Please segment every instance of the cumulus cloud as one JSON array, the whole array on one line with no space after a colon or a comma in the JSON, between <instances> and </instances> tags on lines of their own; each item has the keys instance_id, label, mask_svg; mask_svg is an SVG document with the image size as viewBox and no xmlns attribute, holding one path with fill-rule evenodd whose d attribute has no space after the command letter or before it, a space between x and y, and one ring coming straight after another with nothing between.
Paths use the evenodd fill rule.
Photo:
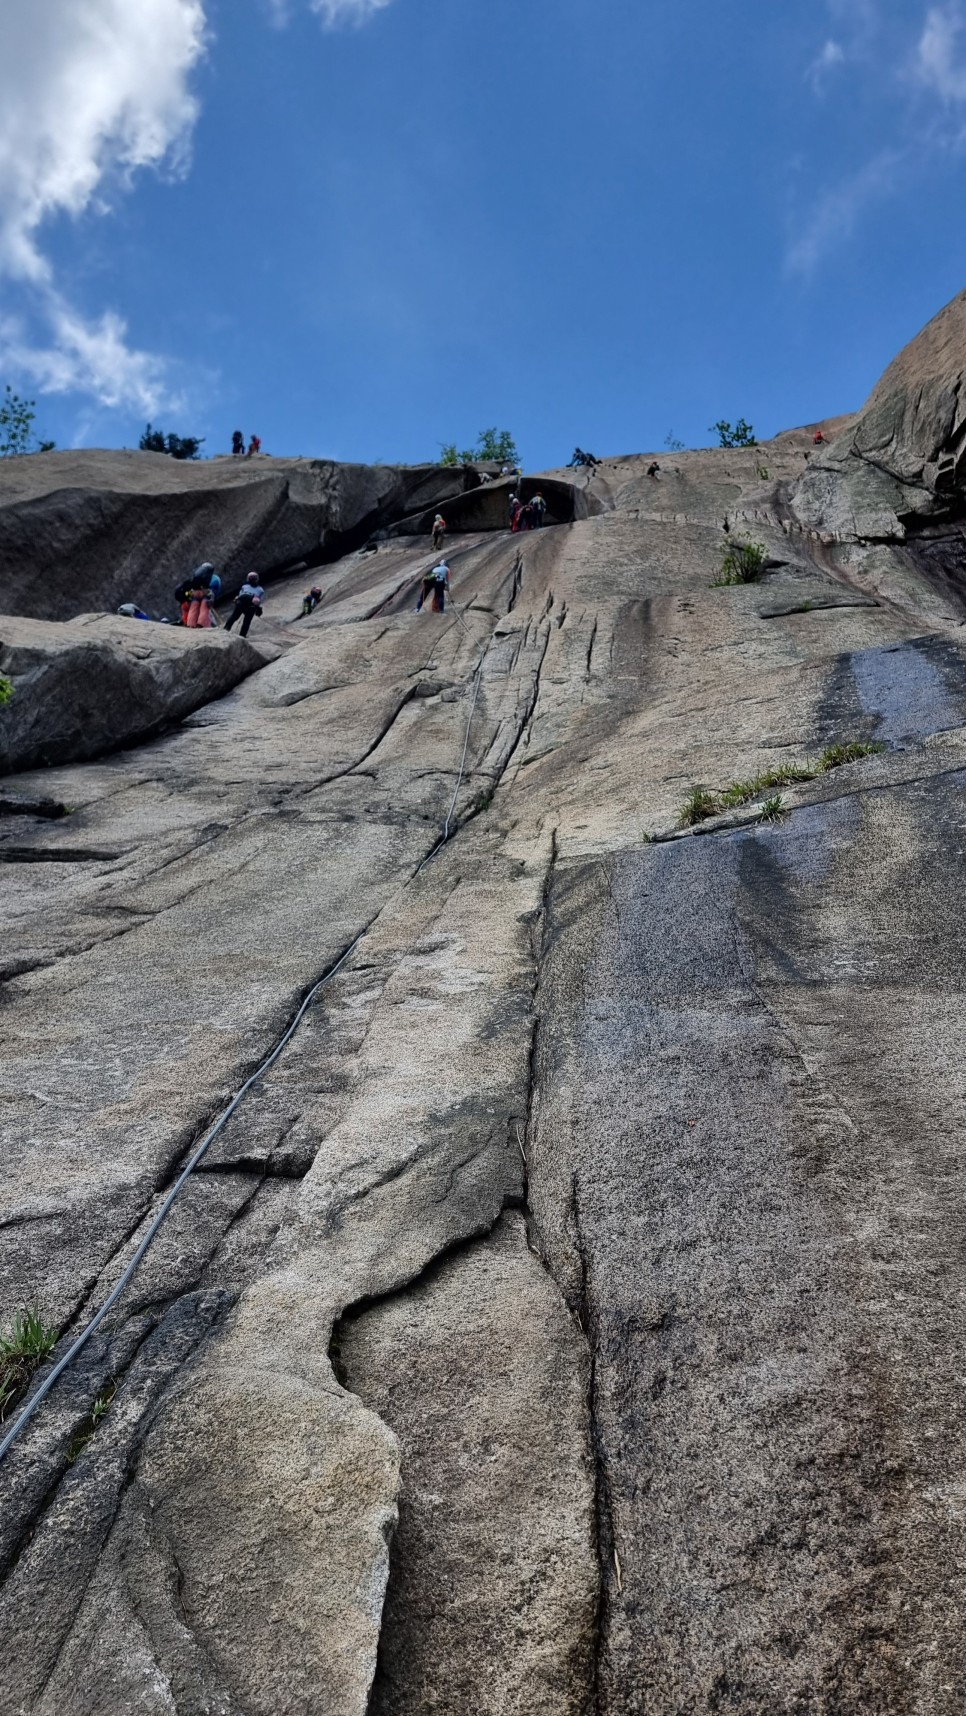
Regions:
<instances>
[{"instance_id":1,"label":"cumulus cloud","mask_svg":"<svg viewBox=\"0 0 966 1716\"><path fill-rule=\"evenodd\" d=\"M0 273L30 291L34 313L46 324L50 347L24 344L6 332L2 349L11 362L19 351L22 370L42 389L82 388L104 403L155 407L163 393L161 360L127 348L123 321L112 311L89 323L69 308L58 290L43 245L43 225L57 215L77 216L106 204L139 168L183 170L197 106L188 81L206 46L204 0L30 0L0 6Z\"/></svg>"},{"instance_id":2,"label":"cumulus cloud","mask_svg":"<svg viewBox=\"0 0 966 1716\"><path fill-rule=\"evenodd\" d=\"M22 322L10 317L0 324L0 348L4 361L33 386L46 393L82 392L106 407L133 407L148 418L164 405L176 406L180 401L170 388L167 363L161 356L129 347L125 322L115 311L108 311L94 321L79 316L55 291L45 293L45 320L51 344L33 345Z\"/></svg>"},{"instance_id":3,"label":"cumulus cloud","mask_svg":"<svg viewBox=\"0 0 966 1716\"><path fill-rule=\"evenodd\" d=\"M964 27L963 9L958 3L930 7L918 45L916 59L916 74L920 83L949 104L966 103L966 65L959 54L959 46Z\"/></svg>"}]
</instances>

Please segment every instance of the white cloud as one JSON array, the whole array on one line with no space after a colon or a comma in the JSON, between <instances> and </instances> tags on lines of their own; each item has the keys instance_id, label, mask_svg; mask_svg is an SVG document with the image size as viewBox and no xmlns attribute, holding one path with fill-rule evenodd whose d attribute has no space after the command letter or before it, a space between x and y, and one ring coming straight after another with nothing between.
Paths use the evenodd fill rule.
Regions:
<instances>
[{"instance_id":1,"label":"white cloud","mask_svg":"<svg viewBox=\"0 0 966 1716\"><path fill-rule=\"evenodd\" d=\"M786 256L786 271L792 274L807 275L813 273L830 251L850 238L861 215L875 202L884 200L894 192L905 160L904 152L897 149L885 149L875 156L859 171L828 192L819 200L789 247Z\"/></svg>"},{"instance_id":2,"label":"white cloud","mask_svg":"<svg viewBox=\"0 0 966 1716\"><path fill-rule=\"evenodd\" d=\"M829 74L845 62L846 55L841 43L833 39L829 39L824 44L821 50L809 67L806 76L817 94L821 91Z\"/></svg>"},{"instance_id":3,"label":"white cloud","mask_svg":"<svg viewBox=\"0 0 966 1716\"><path fill-rule=\"evenodd\" d=\"M45 219L56 213L81 214L114 174L129 174L138 167L181 164L197 109L187 81L204 48L203 0L31 0L0 8L0 269L34 280L49 278L48 266L38 247L38 232Z\"/></svg>"},{"instance_id":4,"label":"white cloud","mask_svg":"<svg viewBox=\"0 0 966 1716\"><path fill-rule=\"evenodd\" d=\"M204 0L6 0L0 7L0 273L32 292L32 307L52 343L45 348L5 338L4 350L9 359L19 350L22 370L43 390L82 389L106 404L145 405L163 398L162 359L127 348L123 321L112 311L89 323L64 303L42 244L42 228L50 218L104 208L112 191L125 186L138 168L184 170L197 105L189 86L190 75L205 50Z\"/></svg>"},{"instance_id":5,"label":"white cloud","mask_svg":"<svg viewBox=\"0 0 966 1716\"><path fill-rule=\"evenodd\" d=\"M107 311L95 322L80 316L54 292L45 293L46 323L53 343L39 346L32 344L22 324L12 320L0 324L0 357L31 385L46 393L82 392L104 406L132 408L149 417L163 406L176 407L180 401L171 392L167 377L168 365L162 357L128 346L126 324L114 311Z\"/></svg>"},{"instance_id":6,"label":"white cloud","mask_svg":"<svg viewBox=\"0 0 966 1716\"><path fill-rule=\"evenodd\" d=\"M309 0L312 11L320 15L326 25L332 26L344 23L364 23L378 11L383 9L390 4L392 0Z\"/></svg>"},{"instance_id":7,"label":"white cloud","mask_svg":"<svg viewBox=\"0 0 966 1716\"><path fill-rule=\"evenodd\" d=\"M916 59L916 72L919 82L945 102L951 104L966 102L966 65L958 56L959 39L965 29L962 8L958 3L930 7L918 45Z\"/></svg>"}]
</instances>

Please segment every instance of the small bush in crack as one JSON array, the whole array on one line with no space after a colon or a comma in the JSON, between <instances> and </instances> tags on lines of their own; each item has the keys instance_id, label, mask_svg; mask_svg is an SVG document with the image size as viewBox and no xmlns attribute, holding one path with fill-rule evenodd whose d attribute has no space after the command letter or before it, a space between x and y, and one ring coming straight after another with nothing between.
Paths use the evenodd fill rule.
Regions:
<instances>
[{"instance_id":1,"label":"small bush in crack","mask_svg":"<svg viewBox=\"0 0 966 1716\"><path fill-rule=\"evenodd\" d=\"M764 800L761 807L760 818L762 822L776 822L782 819L786 811L786 805L783 797L780 793L771 796Z\"/></svg>"},{"instance_id":2,"label":"small bush in crack","mask_svg":"<svg viewBox=\"0 0 966 1716\"><path fill-rule=\"evenodd\" d=\"M0 708L4 707L12 699L14 692L13 683L7 676L0 674Z\"/></svg>"},{"instance_id":3,"label":"small bush in crack","mask_svg":"<svg viewBox=\"0 0 966 1716\"><path fill-rule=\"evenodd\" d=\"M759 581L764 573L766 554L764 545L740 539L733 539L725 546L719 573L712 582L711 588L748 584Z\"/></svg>"},{"instance_id":4,"label":"small bush in crack","mask_svg":"<svg viewBox=\"0 0 966 1716\"><path fill-rule=\"evenodd\" d=\"M57 1340L57 1328L45 1323L37 1309L26 1309L15 1315L10 1333L0 1331L0 1422L2 1422L9 1407L23 1392L34 1373L51 1351Z\"/></svg>"}]
</instances>

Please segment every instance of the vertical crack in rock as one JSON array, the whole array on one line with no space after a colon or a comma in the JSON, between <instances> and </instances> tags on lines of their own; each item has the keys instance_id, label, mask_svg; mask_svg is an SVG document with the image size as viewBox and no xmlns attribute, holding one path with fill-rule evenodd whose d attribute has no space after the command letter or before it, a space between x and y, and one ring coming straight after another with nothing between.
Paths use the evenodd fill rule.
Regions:
<instances>
[{"instance_id":1,"label":"vertical crack in rock","mask_svg":"<svg viewBox=\"0 0 966 1716\"><path fill-rule=\"evenodd\" d=\"M126 1330L90 1360L86 1373L71 1373L71 1400L62 1399L56 1423L49 1417L42 1426L43 1440L14 1450L6 1480L13 1488L4 1513L24 1502L20 1543L5 1580L0 1615L0 1654L5 1665L6 1709L33 1708L55 1672L114 1523L122 1497L134 1478L138 1452L167 1390L225 1314L230 1301L226 1294L187 1294L156 1325ZM37 1475L68 1458L72 1460L62 1481L36 1501ZM117 1386L102 1425L90 1421L95 1392L102 1394L108 1377ZM85 1420L90 1424L90 1435L81 1442L78 1433ZM20 1643L29 1635L33 1649L25 1654Z\"/></svg>"}]
</instances>

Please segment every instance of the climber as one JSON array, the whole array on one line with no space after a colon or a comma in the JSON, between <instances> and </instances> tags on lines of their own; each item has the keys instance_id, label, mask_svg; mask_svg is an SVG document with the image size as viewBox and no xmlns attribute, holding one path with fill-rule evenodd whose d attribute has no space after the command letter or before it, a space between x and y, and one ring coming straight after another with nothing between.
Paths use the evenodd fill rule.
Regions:
<instances>
[{"instance_id":1,"label":"climber","mask_svg":"<svg viewBox=\"0 0 966 1716\"><path fill-rule=\"evenodd\" d=\"M322 592L320 587L312 587L308 593L303 597L302 601L301 614L297 617L308 617L314 610L321 599Z\"/></svg>"},{"instance_id":2,"label":"climber","mask_svg":"<svg viewBox=\"0 0 966 1716\"><path fill-rule=\"evenodd\" d=\"M522 509L522 502L516 493L512 493L509 498L509 518L510 528L512 532L516 533L519 527L519 520Z\"/></svg>"},{"instance_id":3,"label":"climber","mask_svg":"<svg viewBox=\"0 0 966 1716\"><path fill-rule=\"evenodd\" d=\"M821 429L816 431L813 437L813 445L823 445L825 442L825 438Z\"/></svg>"},{"instance_id":4,"label":"climber","mask_svg":"<svg viewBox=\"0 0 966 1716\"><path fill-rule=\"evenodd\" d=\"M531 522L534 529L543 525L546 511L546 502L542 493L538 492L532 496L530 502Z\"/></svg>"},{"instance_id":5,"label":"climber","mask_svg":"<svg viewBox=\"0 0 966 1716\"><path fill-rule=\"evenodd\" d=\"M253 572L249 574L237 594L231 615L226 623L226 630L230 631L236 620L241 618L240 632L242 637L246 637L253 617L263 615L262 603L265 593L257 580L257 574Z\"/></svg>"},{"instance_id":6,"label":"climber","mask_svg":"<svg viewBox=\"0 0 966 1716\"><path fill-rule=\"evenodd\" d=\"M220 600L222 587L222 581L212 565L208 579L209 591L209 599L213 606Z\"/></svg>"},{"instance_id":7,"label":"climber","mask_svg":"<svg viewBox=\"0 0 966 1716\"><path fill-rule=\"evenodd\" d=\"M243 433L236 429L232 435L232 455L237 457L243 455L245 450L245 442Z\"/></svg>"},{"instance_id":8,"label":"climber","mask_svg":"<svg viewBox=\"0 0 966 1716\"><path fill-rule=\"evenodd\" d=\"M585 456L579 446L575 448L574 453L569 463L568 468L579 467L583 465L585 461Z\"/></svg>"},{"instance_id":9,"label":"climber","mask_svg":"<svg viewBox=\"0 0 966 1716\"><path fill-rule=\"evenodd\" d=\"M446 524L442 515L438 511L434 519L432 529L432 547L434 551L441 550L446 530Z\"/></svg>"},{"instance_id":10,"label":"climber","mask_svg":"<svg viewBox=\"0 0 966 1716\"><path fill-rule=\"evenodd\" d=\"M419 581L419 598L415 607L417 614L422 613L422 604L428 601L432 594L432 586L436 581L432 575L432 571L425 571Z\"/></svg>"},{"instance_id":11,"label":"climber","mask_svg":"<svg viewBox=\"0 0 966 1716\"><path fill-rule=\"evenodd\" d=\"M657 461L652 461L647 470L647 475L652 478L658 475L660 467Z\"/></svg>"},{"instance_id":12,"label":"climber","mask_svg":"<svg viewBox=\"0 0 966 1716\"><path fill-rule=\"evenodd\" d=\"M446 562L442 561L433 569L433 611L441 613L445 612L445 595L450 586L450 570Z\"/></svg>"},{"instance_id":13,"label":"climber","mask_svg":"<svg viewBox=\"0 0 966 1716\"><path fill-rule=\"evenodd\" d=\"M249 458L260 453L261 442L259 436L252 434L246 456Z\"/></svg>"},{"instance_id":14,"label":"climber","mask_svg":"<svg viewBox=\"0 0 966 1716\"><path fill-rule=\"evenodd\" d=\"M209 628L213 623L210 610L211 604L215 598L212 591L212 576L216 581L220 593L220 581L212 563L204 562L194 571L184 587L185 593L182 610L182 623L189 628Z\"/></svg>"},{"instance_id":15,"label":"climber","mask_svg":"<svg viewBox=\"0 0 966 1716\"><path fill-rule=\"evenodd\" d=\"M521 507L517 525L518 530L523 531L527 531L533 527L533 516L530 502L524 502Z\"/></svg>"}]
</instances>

